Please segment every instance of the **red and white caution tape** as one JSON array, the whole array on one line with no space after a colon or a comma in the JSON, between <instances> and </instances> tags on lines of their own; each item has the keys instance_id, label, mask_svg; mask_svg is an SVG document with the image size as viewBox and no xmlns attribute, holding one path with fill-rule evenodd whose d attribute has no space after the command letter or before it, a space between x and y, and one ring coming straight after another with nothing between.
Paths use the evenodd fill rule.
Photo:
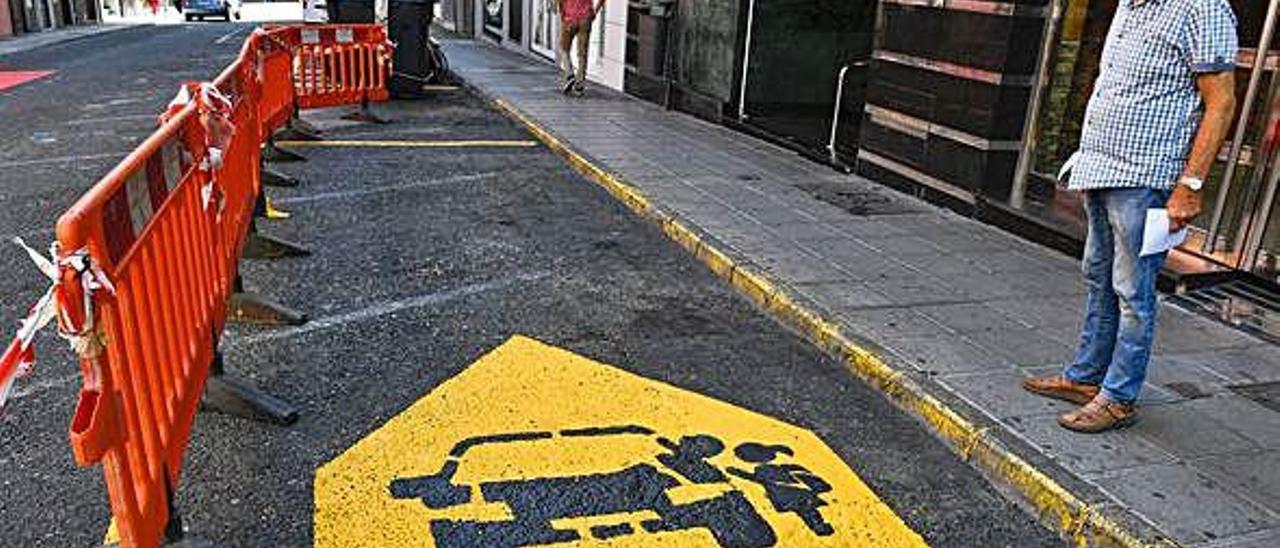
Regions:
<instances>
[{"instance_id":1,"label":"red and white caution tape","mask_svg":"<svg viewBox=\"0 0 1280 548\"><path fill-rule=\"evenodd\" d=\"M96 360L102 349L102 342L94 328L93 293L102 289L114 295L115 289L106 274L90 258L84 249L60 258L56 242L52 245L47 258L18 238L14 238L14 243L24 249L36 266L51 282L50 286L21 322L14 340L0 360L0 410L2 410L18 379L29 375L35 364L34 338L37 333L55 319L59 319L59 333L80 357L93 360L94 367L90 369L91 375L86 384L96 385L100 377ZM61 272L63 268L73 269L81 286L83 303L65 303L65 306L82 306L79 323L61 307Z\"/></svg>"},{"instance_id":2,"label":"red and white caution tape","mask_svg":"<svg viewBox=\"0 0 1280 548\"><path fill-rule=\"evenodd\" d=\"M194 102L205 135L206 153L198 162L198 169L211 174L207 182L201 189L203 204L207 211L216 207L216 212L220 215L225 205L223 195L216 180L216 174L223 165L224 153L230 145L236 130L232 117L233 103L212 84L207 82L192 82L183 85L162 116L162 121L174 116L189 104Z\"/></svg>"}]
</instances>

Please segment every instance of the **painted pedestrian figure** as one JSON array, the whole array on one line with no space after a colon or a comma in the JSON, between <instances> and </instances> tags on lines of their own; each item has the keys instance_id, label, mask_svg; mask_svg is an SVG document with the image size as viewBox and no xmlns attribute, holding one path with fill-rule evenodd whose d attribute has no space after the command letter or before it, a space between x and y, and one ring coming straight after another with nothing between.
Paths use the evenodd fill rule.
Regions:
<instances>
[{"instance_id":1,"label":"painted pedestrian figure","mask_svg":"<svg viewBox=\"0 0 1280 548\"><path fill-rule=\"evenodd\" d=\"M751 472L734 467L728 469L729 474L760 484L765 490L767 496L776 511L783 513L793 513L800 517L813 532L821 537L834 534L834 529L821 514L819 509L829 504L820 497L833 489L830 484L802 466L795 464L773 464L779 454L794 456L790 448L780 445L764 445L756 443L744 443L735 448L735 455L742 461L757 464Z\"/></svg>"}]
</instances>

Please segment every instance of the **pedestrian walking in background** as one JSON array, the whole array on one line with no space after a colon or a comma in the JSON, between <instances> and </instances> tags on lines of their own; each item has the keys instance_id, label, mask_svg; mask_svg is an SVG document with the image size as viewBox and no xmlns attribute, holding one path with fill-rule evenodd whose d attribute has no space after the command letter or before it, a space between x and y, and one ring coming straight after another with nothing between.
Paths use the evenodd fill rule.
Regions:
<instances>
[{"instance_id":1,"label":"pedestrian walking in background","mask_svg":"<svg viewBox=\"0 0 1280 548\"><path fill-rule=\"evenodd\" d=\"M1198 216L1202 208L1201 188L1229 128L1235 109L1234 74L1237 51L1236 19L1227 0L1120 0L1102 54L1100 71L1087 110L1068 188L1083 191L1088 225L1083 267L1088 292L1078 352L1061 374L1025 380L1025 390L1083 405L1059 418L1062 427L1081 432L1100 432L1128 425L1137 419L1136 402L1145 379L1155 334L1157 309L1156 280L1167 253L1140 255L1148 209L1167 208L1170 230L1180 230Z\"/></svg>"},{"instance_id":2,"label":"pedestrian walking in background","mask_svg":"<svg viewBox=\"0 0 1280 548\"><path fill-rule=\"evenodd\" d=\"M596 17L603 8L605 0L600 0L593 6L591 0L557 0L557 6L561 19L558 59L564 79L562 91L566 94L581 95L585 92L586 69L591 28ZM571 60L570 51L576 38L578 62L576 72Z\"/></svg>"}]
</instances>

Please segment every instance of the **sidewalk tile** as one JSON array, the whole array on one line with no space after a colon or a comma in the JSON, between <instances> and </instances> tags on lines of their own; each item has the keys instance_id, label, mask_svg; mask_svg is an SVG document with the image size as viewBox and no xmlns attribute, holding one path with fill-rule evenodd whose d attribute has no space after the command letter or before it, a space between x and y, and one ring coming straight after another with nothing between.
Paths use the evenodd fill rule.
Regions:
<instances>
[{"instance_id":1,"label":"sidewalk tile","mask_svg":"<svg viewBox=\"0 0 1280 548\"><path fill-rule=\"evenodd\" d=\"M1126 470L1094 479L1104 490L1117 496L1136 511L1159 523L1180 542L1187 543L1203 542L1261 530L1275 526L1280 520L1228 491L1206 475L1184 464L1162 464Z\"/></svg>"},{"instance_id":2,"label":"sidewalk tile","mask_svg":"<svg viewBox=\"0 0 1280 548\"><path fill-rule=\"evenodd\" d=\"M1058 413L1048 414L1007 417L1003 422L1028 441L1034 444L1056 461L1079 473L1092 474L1173 462L1175 456L1148 441L1125 430L1107 432L1099 434L1082 434L1065 429L1057 423Z\"/></svg>"},{"instance_id":3,"label":"sidewalk tile","mask_svg":"<svg viewBox=\"0 0 1280 548\"><path fill-rule=\"evenodd\" d=\"M1280 528L1276 528L1227 538L1214 542L1197 545L1206 548L1274 548L1280 545Z\"/></svg>"},{"instance_id":4,"label":"sidewalk tile","mask_svg":"<svg viewBox=\"0 0 1280 548\"><path fill-rule=\"evenodd\" d=\"M1188 408L1201 412L1215 419L1229 429L1249 439L1259 447L1269 449L1280 449L1280 414L1243 397L1230 393L1223 393L1209 397L1192 400L1182 404Z\"/></svg>"},{"instance_id":5,"label":"sidewalk tile","mask_svg":"<svg viewBox=\"0 0 1280 548\"><path fill-rule=\"evenodd\" d=\"M849 282L849 275L840 270L825 259L811 254L794 245L788 246L758 251L752 258L752 262L765 268L776 275L778 280L791 284L797 284L831 282Z\"/></svg>"},{"instance_id":6,"label":"sidewalk tile","mask_svg":"<svg viewBox=\"0 0 1280 548\"><path fill-rule=\"evenodd\" d=\"M1247 384L1280 381L1280 351L1272 344L1254 342L1249 346L1179 355L1179 360L1188 363L1195 363L1227 378L1232 384Z\"/></svg>"},{"instance_id":7,"label":"sidewalk tile","mask_svg":"<svg viewBox=\"0 0 1280 548\"><path fill-rule=\"evenodd\" d=\"M971 298L962 289L953 285L948 281L922 273L914 273L907 276L889 278L867 282L868 286L874 290L883 294L894 300L897 305L907 306L947 303L967 300Z\"/></svg>"},{"instance_id":8,"label":"sidewalk tile","mask_svg":"<svg viewBox=\"0 0 1280 548\"><path fill-rule=\"evenodd\" d=\"M796 286L797 291L825 305L830 310L850 311L862 308L889 306L895 304L892 300L861 283L836 282L832 283L804 284Z\"/></svg>"},{"instance_id":9,"label":"sidewalk tile","mask_svg":"<svg viewBox=\"0 0 1280 548\"><path fill-rule=\"evenodd\" d=\"M1250 440L1224 427L1222 423L1205 414L1186 406L1186 401L1164 405L1145 406L1140 412L1140 422L1130 429L1134 433L1138 434L1182 459L1188 459L1206 456L1253 450L1258 449Z\"/></svg>"},{"instance_id":10,"label":"sidewalk tile","mask_svg":"<svg viewBox=\"0 0 1280 548\"><path fill-rule=\"evenodd\" d=\"M971 299L988 301L993 300L1008 299L1029 296L1027 292L1021 290L1007 277L974 272L967 276L957 276L951 277L956 288L962 291Z\"/></svg>"},{"instance_id":11,"label":"sidewalk tile","mask_svg":"<svg viewBox=\"0 0 1280 548\"><path fill-rule=\"evenodd\" d=\"M972 277L977 270L974 265L961 256L946 254L934 254L930 255L915 255L901 258L904 263L923 272L927 272L937 276L952 279L958 279Z\"/></svg>"},{"instance_id":12,"label":"sidewalk tile","mask_svg":"<svg viewBox=\"0 0 1280 548\"><path fill-rule=\"evenodd\" d=\"M864 239L875 238L883 238L893 236L907 235L909 232L898 226L883 221L883 218L861 218L849 217L844 219L827 221L828 226L846 234Z\"/></svg>"},{"instance_id":13,"label":"sidewalk tile","mask_svg":"<svg viewBox=\"0 0 1280 548\"><path fill-rule=\"evenodd\" d=\"M1274 513L1280 516L1280 451L1261 451L1215 456L1193 461L1192 465L1204 473L1219 481L1222 485L1239 493Z\"/></svg>"},{"instance_id":14,"label":"sidewalk tile","mask_svg":"<svg viewBox=\"0 0 1280 548\"><path fill-rule=\"evenodd\" d=\"M1189 353L1257 345L1259 340L1241 332L1221 326L1207 319L1201 318L1169 306L1162 306L1158 316L1155 350L1170 353Z\"/></svg>"},{"instance_id":15,"label":"sidewalk tile","mask_svg":"<svg viewBox=\"0 0 1280 548\"><path fill-rule=\"evenodd\" d=\"M918 370L932 374L948 374L981 371L1001 371L1008 370L1011 364L1007 359L991 351L969 341L961 335L940 335L927 337L887 338L877 342L902 358Z\"/></svg>"},{"instance_id":16,"label":"sidewalk tile","mask_svg":"<svg viewBox=\"0 0 1280 548\"><path fill-rule=\"evenodd\" d=\"M979 270L992 274L1004 274L1040 271L1045 269L1044 263L1020 251L1004 249L1000 250L971 254L971 260Z\"/></svg>"},{"instance_id":17,"label":"sidewalk tile","mask_svg":"<svg viewBox=\"0 0 1280 548\"><path fill-rule=\"evenodd\" d=\"M1020 385L1027 375L1011 368L1006 370L998 370L987 372L939 376L939 382L950 388L956 393L993 418L1001 420L1011 417L1065 413L1076 407L1070 403L1043 397L1027 392Z\"/></svg>"},{"instance_id":18,"label":"sidewalk tile","mask_svg":"<svg viewBox=\"0 0 1280 548\"><path fill-rule=\"evenodd\" d=\"M856 333L872 338L895 338L930 337L949 334L948 330L909 308L883 308L837 312L841 319Z\"/></svg>"},{"instance_id":19,"label":"sidewalk tile","mask_svg":"<svg viewBox=\"0 0 1280 548\"><path fill-rule=\"evenodd\" d=\"M1038 328L1054 327L1059 328L1068 328L1077 331L1082 322L1084 299L1073 296L1060 296L1043 298L1028 298L1022 297L988 302L987 305L994 309L1008 314L1022 323Z\"/></svg>"},{"instance_id":20,"label":"sidewalk tile","mask_svg":"<svg viewBox=\"0 0 1280 548\"><path fill-rule=\"evenodd\" d=\"M917 307L917 311L937 322L953 330L963 333L1000 330L1012 328L1029 329L1028 325L1022 323L985 305L976 303L964 303L960 304L933 305Z\"/></svg>"},{"instance_id":21,"label":"sidewalk tile","mask_svg":"<svg viewBox=\"0 0 1280 548\"><path fill-rule=\"evenodd\" d=\"M901 257L916 255L935 255L946 254L946 250L933 244L930 240L914 235L889 235L880 237L868 235L861 238L868 246L878 251L889 255Z\"/></svg>"},{"instance_id":22,"label":"sidewalk tile","mask_svg":"<svg viewBox=\"0 0 1280 548\"><path fill-rule=\"evenodd\" d=\"M991 348L1022 366L1060 364L1070 359L1074 354L1074 347L1047 336L1040 331L1032 329L1013 328L988 332L974 332L969 335L975 342Z\"/></svg>"}]
</instances>

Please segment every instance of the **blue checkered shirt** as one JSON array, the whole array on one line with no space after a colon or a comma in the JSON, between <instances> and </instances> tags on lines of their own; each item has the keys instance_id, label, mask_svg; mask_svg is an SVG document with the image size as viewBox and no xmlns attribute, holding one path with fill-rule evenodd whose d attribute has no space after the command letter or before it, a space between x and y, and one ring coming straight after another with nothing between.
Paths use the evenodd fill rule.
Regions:
<instances>
[{"instance_id":1,"label":"blue checkered shirt","mask_svg":"<svg viewBox=\"0 0 1280 548\"><path fill-rule=\"evenodd\" d=\"M1237 51L1236 19L1227 0L1121 0L1105 42L1099 75L1086 112L1078 155L1067 187L1076 190L1124 187L1172 188L1182 174L1193 138L1203 115L1203 103L1194 79L1198 74L1234 70Z\"/></svg>"}]
</instances>

